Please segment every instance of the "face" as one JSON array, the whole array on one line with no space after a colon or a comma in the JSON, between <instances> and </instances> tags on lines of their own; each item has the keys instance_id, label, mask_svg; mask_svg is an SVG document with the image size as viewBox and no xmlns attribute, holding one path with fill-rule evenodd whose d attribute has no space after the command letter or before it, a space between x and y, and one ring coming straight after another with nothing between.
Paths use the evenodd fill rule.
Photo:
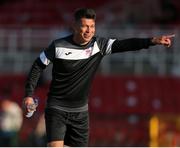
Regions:
<instances>
[{"instance_id":1,"label":"face","mask_svg":"<svg viewBox=\"0 0 180 148\"><path fill-rule=\"evenodd\" d=\"M74 35L73 39L77 44L81 44L82 45L86 44L91 40L95 33L95 20L93 19L82 18L79 22L76 22L73 28L74 28Z\"/></svg>"}]
</instances>

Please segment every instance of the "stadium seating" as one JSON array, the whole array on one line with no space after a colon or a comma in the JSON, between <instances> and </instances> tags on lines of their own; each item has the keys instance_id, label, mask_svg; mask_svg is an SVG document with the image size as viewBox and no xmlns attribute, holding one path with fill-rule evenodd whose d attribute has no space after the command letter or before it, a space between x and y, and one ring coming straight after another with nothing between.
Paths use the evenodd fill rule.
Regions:
<instances>
[{"instance_id":1,"label":"stadium seating","mask_svg":"<svg viewBox=\"0 0 180 148\"><path fill-rule=\"evenodd\" d=\"M98 1L95 3L93 3L89 0L84 3L78 0L77 0L75 4L65 0L52 0L54 1L46 0L22 0L24 1L19 0L21 1L9 2L5 3L1 5L0 6L0 26L4 26L5 27L9 26L14 27L12 26L19 27L17 26L24 27L28 27L26 26L32 27L36 27L41 26L41 27L45 26L46 27L55 26L59 27L63 24L64 25L70 21L72 16L70 16L73 11L78 7L92 7L95 9L106 2L107 0L102 1L102 0Z\"/></svg>"},{"instance_id":2,"label":"stadium seating","mask_svg":"<svg viewBox=\"0 0 180 148\"><path fill-rule=\"evenodd\" d=\"M150 11L145 13L145 18L141 17L138 13L141 13L141 7L145 8L145 9L149 10L149 3L146 1L137 0L126 2L116 0L112 2L109 0L101 0L94 2L88 0L83 2L79 0L76 0L76 3L64 0L52 0L54 1L46 0L17 0L15 1L4 1L4 3L0 5L0 25L5 27L10 26L31 27L35 27L39 26L43 27L61 26L67 24L71 21L71 15L74 10L79 7L91 7L97 10L98 16L98 21L103 24L112 25L116 25L130 22L142 25L146 25L156 23L159 21L154 21ZM173 0L172 3L178 11L180 6L178 0ZM175 20L170 23L175 23L177 26L177 20ZM152 2L151 4L152 6L158 4ZM162 12L161 8L158 8L157 11ZM130 16L132 20L129 20ZM134 22L136 18L137 22ZM129 8L130 9L126 9L126 7ZM146 14L146 13L150 13L151 14ZM116 17L109 17L114 16Z\"/></svg>"}]
</instances>

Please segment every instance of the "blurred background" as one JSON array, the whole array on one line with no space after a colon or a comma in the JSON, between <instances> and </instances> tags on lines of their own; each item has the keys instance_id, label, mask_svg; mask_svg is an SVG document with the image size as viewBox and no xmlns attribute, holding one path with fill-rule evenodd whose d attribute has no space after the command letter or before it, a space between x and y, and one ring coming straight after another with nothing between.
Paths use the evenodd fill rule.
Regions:
<instances>
[{"instance_id":1,"label":"blurred background","mask_svg":"<svg viewBox=\"0 0 180 148\"><path fill-rule=\"evenodd\" d=\"M157 36L165 34L175 34L172 47L168 48L158 46L152 47L148 50L144 50L132 52L126 52L105 57L99 68L91 90L89 101L90 119L90 139L89 146L159 146L180 146L180 44L179 40L180 26L180 4L178 0L97 0L99 1L88 0L84 1L76 0L0 0L0 146L46 146L46 138L43 113L49 85L51 78L51 65L45 70L38 84L34 97L39 98L39 106L36 112L32 118L28 119L22 116L22 111L21 107L25 82L32 63L42 50L48 46L53 39L65 36L70 33L70 26L74 10L80 7L90 7L95 9L97 13L97 35L108 37L121 39L133 37L148 37Z\"/></svg>"}]
</instances>

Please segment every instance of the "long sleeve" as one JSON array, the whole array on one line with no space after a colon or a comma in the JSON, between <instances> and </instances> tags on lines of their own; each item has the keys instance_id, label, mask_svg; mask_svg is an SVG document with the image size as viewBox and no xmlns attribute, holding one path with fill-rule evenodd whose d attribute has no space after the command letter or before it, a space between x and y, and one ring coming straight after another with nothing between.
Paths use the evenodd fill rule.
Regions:
<instances>
[{"instance_id":1,"label":"long sleeve","mask_svg":"<svg viewBox=\"0 0 180 148\"><path fill-rule=\"evenodd\" d=\"M41 74L46 67L52 62L53 62L54 57L55 53L55 51L54 40L49 46L49 47L45 49L45 50L41 52L39 56L35 61L32 66L28 76L27 81L25 88L25 97L30 96L32 96L37 85L39 79L41 75Z\"/></svg>"},{"instance_id":2,"label":"long sleeve","mask_svg":"<svg viewBox=\"0 0 180 148\"><path fill-rule=\"evenodd\" d=\"M151 38L131 38L129 39L119 40L115 40L112 45L111 53L123 52L128 51L133 51L143 49L149 48L149 46L151 46L156 45L151 42Z\"/></svg>"},{"instance_id":3,"label":"long sleeve","mask_svg":"<svg viewBox=\"0 0 180 148\"><path fill-rule=\"evenodd\" d=\"M25 97L30 96L32 96L37 85L37 84L42 72L43 72L43 70L46 66L42 64L42 61L41 63L40 58L37 58L33 64L29 73L28 76L25 88Z\"/></svg>"}]
</instances>

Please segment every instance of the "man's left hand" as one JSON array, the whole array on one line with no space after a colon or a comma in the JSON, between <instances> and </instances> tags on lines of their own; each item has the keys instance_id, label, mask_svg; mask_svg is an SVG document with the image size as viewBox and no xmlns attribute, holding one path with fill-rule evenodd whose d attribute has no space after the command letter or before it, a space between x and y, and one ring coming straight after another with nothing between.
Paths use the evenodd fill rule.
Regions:
<instances>
[{"instance_id":1,"label":"man's left hand","mask_svg":"<svg viewBox=\"0 0 180 148\"><path fill-rule=\"evenodd\" d=\"M158 37L153 37L151 41L152 41L153 44L158 44L163 45L167 47L170 47L172 43L172 38L175 37L175 34L171 34L173 35L165 35Z\"/></svg>"}]
</instances>

